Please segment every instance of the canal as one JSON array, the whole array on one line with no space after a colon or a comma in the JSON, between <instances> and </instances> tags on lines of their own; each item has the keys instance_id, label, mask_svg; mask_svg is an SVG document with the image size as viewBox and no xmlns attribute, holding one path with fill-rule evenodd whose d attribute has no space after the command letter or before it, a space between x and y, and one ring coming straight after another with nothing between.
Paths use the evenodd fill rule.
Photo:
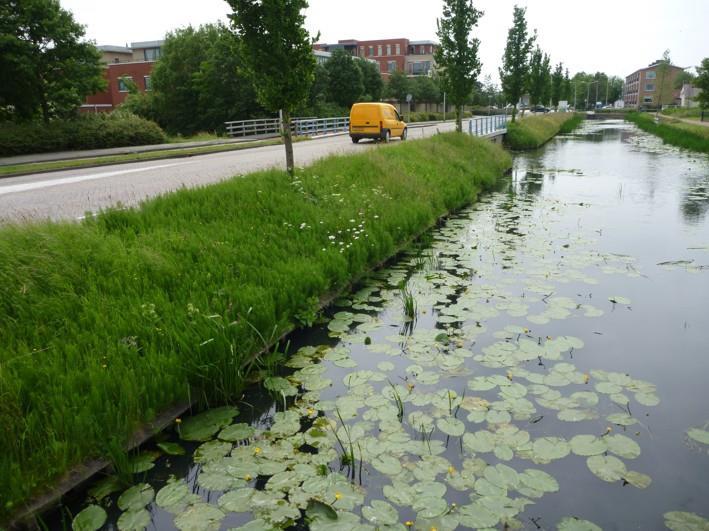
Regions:
<instances>
[{"instance_id":1,"label":"canal","mask_svg":"<svg viewBox=\"0 0 709 531\"><path fill-rule=\"evenodd\" d=\"M558 137L541 150L516 156L513 172L496 191L436 228L396 263L376 273L334 308L326 321L292 338L288 358L269 356L269 364L282 367L280 376L267 381L272 393L249 392L237 409L220 409L184 420L132 462L137 486L124 493L109 477L69 504L65 515L85 509L76 522L91 530L108 516L107 528L192 529L265 529L289 527L320 529L540 529L593 530L706 529L709 524L709 236L709 158L676 150L622 121L588 121L572 134ZM56 514L50 526L62 527Z\"/></svg>"}]
</instances>

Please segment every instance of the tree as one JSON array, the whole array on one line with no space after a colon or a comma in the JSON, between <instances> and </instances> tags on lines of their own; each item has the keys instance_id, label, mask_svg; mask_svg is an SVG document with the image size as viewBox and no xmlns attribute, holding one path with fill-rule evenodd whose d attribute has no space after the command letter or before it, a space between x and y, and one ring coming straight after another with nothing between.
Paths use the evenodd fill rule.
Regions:
<instances>
[{"instance_id":1,"label":"tree","mask_svg":"<svg viewBox=\"0 0 709 531\"><path fill-rule=\"evenodd\" d=\"M568 68L565 71L563 84L562 95L561 100L570 101L572 96L571 81Z\"/></svg>"},{"instance_id":2,"label":"tree","mask_svg":"<svg viewBox=\"0 0 709 531\"><path fill-rule=\"evenodd\" d=\"M349 109L355 102L359 101L364 92L363 76L360 67L356 64L356 60L350 54L343 50L335 50L329 60L325 63L325 67L328 73L328 95L329 99L338 105Z\"/></svg>"},{"instance_id":3,"label":"tree","mask_svg":"<svg viewBox=\"0 0 709 531\"><path fill-rule=\"evenodd\" d=\"M392 98L400 102L406 101L407 95L411 93L412 89L411 82L404 72L397 70L390 75L386 88L386 94L388 98Z\"/></svg>"},{"instance_id":4,"label":"tree","mask_svg":"<svg viewBox=\"0 0 709 531\"><path fill-rule=\"evenodd\" d=\"M542 101L544 77L543 66L544 54L538 45L531 54L529 66L529 72L527 80L527 88L529 95L530 105L534 106L538 104Z\"/></svg>"},{"instance_id":5,"label":"tree","mask_svg":"<svg viewBox=\"0 0 709 531\"><path fill-rule=\"evenodd\" d=\"M670 50L668 49L664 51L663 56L657 63L657 69L659 76L659 86L657 106L657 110L658 114L662 107L663 96L666 91L665 82L671 65Z\"/></svg>"},{"instance_id":6,"label":"tree","mask_svg":"<svg viewBox=\"0 0 709 531\"><path fill-rule=\"evenodd\" d=\"M478 54L480 42L477 38L470 38L471 32L477 25L479 19L483 16L483 12L474 7L472 0L444 0L442 17L437 21L438 27L437 35L441 45L436 49L435 57L437 64L440 69L443 85L450 98L451 102L456 106L456 130L462 133L462 116L464 103L473 90L482 65Z\"/></svg>"},{"instance_id":7,"label":"tree","mask_svg":"<svg viewBox=\"0 0 709 531\"><path fill-rule=\"evenodd\" d=\"M293 177L294 171L294 161L292 135L292 112L307 99L314 78L316 61L311 47L317 39L312 39L304 26L305 19L303 12L308 6L308 0L227 0L233 11L229 16L243 44L245 63L250 74L259 101L267 109L273 112L282 111L287 172Z\"/></svg>"},{"instance_id":8,"label":"tree","mask_svg":"<svg viewBox=\"0 0 709 531\"><path fill-rule=\"evenodd\" d=\"M441 97L441 92L439 84L437 83L435 79L427 76L416 76L411 83L411 92L416 102L437 103Z\"/></svg>"},{"instance_id":9,"label":"tree","mask_svg":"<svg viewBox=\"0 0 709 531\"><path fill-rule=\"evenodd\" d=\"M681 72L676 76L673 89L680 89L686 84L693 84L696 78L696 76L691 72L686 70Z\"/></svg>"},{"instance_id":10,"label":"tree","mask_svg":"<svg viewBox=\"0 0 709 531\"><path fill-rule=\"evenodd\" d=\"M702 90L694 99L699 103L700 107L704 110L709 108L709 57L703 59L701 65L696 68L697 72L697 76L695 81L694 86Z\"/></svg>"},{"instance_id":11,"label":"tree","mask_svg":"<svg viewBox=\"0 0 709 531\"><path fill-rule=\"evenodd\" d=\"M384 87L384 83L380 71L379 65L363 59L355 59L356 66L359 67L362 77L363 89L362 99L375 102L381 100Z\"/></svg>"},{"instance_id":12,"label":"tree","mask_svg":"<svg viewBox=\"0 0 709 531\"><path fill-rule=\"evenodd\" d=\"M516 106L522 95L525 87L530 53L536 36L529 36L526 19L526 8L514 6L513 25L509 30L505 51L503 57L503 65L499 70L503 91L507 99L513 106L512 122L516 120Z\"/></svg>"},{"instance_id":13,"label":"tree","mask_svg":"<svg viewBox=\"0 0 709 531\"><path fill-rule=\"evenodd\" d=\"M551 98L552 82L551 59L549 55L545 53L543 58L542 65L542 77L541 81L542 85L541 98L541 103L546 106L550 104Z\"/></svg>"},{"instance_id":14,"label":"tree","mask_svg":"<svg viewBox=\"0 0 709 531\"><path fill-rule=\"evenodd\" d=\"M562 94L564 81L564 76L563 65L560 61L557 65L552 75L551 90L551 98L552 106L556 108L559 104L559 102L562 98Z\"/></svg>"},{"instance_id":15,"label":"tree","mask_svg":"<svg viewBox=\"0 0 709 531\"><path fill-rule=\"evenodd\" d=\"M124 105L130 110L144 117L153 119L170 132L190 135L200 131L224 130L224 121L249 118L253 116L263 115L264 111L257 102L254 90L244 71L243 51L238 37L227 27L220 23L201 26L196 29L190 26L168 34L162 49L161 59L157 62L151 77L153 91L130 96Z\"/></svg>"},{"instance_id":16,"label":"tree","mask_svg":"<svg viewBox=\"0 0 709 531\"><path fill-rule=\"evenodd\" d=\"M14 116L20 120L29 120L40 114L46 123L53 117L67 117L74 113L86 96L103 90L106 85L100 60L101 56L94 44L82 40L85 34L84 27L76 22L70 12L62 9L58 0L3 0L0 4L0 70L2 77L0 84L0 107L12 107Z\"/></svg>"}]
</instances>

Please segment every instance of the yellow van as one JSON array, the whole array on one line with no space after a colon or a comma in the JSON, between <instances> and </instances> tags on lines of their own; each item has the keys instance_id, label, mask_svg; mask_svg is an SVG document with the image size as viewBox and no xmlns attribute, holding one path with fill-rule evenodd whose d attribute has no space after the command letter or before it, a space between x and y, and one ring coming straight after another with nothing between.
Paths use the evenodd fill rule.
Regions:
<instances>
[{"instance_id":1,"label":"yellow van","mask_svg":"<svg viewBox=\"0 0 709 531\"><path fill-rule=\"evenodd\" d=\"M407 137L407 125L402 119L394 106L384 103L357 103L352 106L350 117L350 126L349 131L353 143L357 143L364 138L383 140L388 143L392 137L399 137L405 141Z\"/></svg>"}]
</instances>

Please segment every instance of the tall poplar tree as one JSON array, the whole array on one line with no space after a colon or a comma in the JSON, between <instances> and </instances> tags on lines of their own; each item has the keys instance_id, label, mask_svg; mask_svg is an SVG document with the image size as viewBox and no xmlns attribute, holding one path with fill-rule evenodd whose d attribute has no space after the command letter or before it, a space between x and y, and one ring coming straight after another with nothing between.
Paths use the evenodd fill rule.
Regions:
<instances>
[{"instance_id":1,"label":"tall poplar tree","mask_svg":"<svg viewBox=\"0 0 709 531\"><path fill-rule=\"evenodd\" d=\"M294 159L292 137L292 112L307 100L315 74L316 62L312 47L315 41L304 27L305 17L303 12L308 6L308 0L227 0L233 11L229 17L243 44L244 58L259 101L264 107L272 112L282 111L287 172L292 176L294 172Z\"/></svg>"},{"instance_id":2,"label":"tall poplar tree","mask_svg":"<svg viewBox=\"0 0 709 531\"><path fill-rule=\"evenodd\" d=\"M479 56L479 39L470 37L472 31L484 13L474 7L472 0L444 0L442 17L437 21L438 27L437 35L440 42L435 54L436 62L440 69L444 90L448 93L449 99L456 107L456 130L462 133L462 124L463 106L473 90L482 65Z\"/></svg>"},{"instance_id":3,"label":"tall poplar tree","mask_svg":"<svg viewBox=\"0 0 709 531\"><path fill-rule=\"evenodd\" d=\"M558 107L559 102L562 98L563 93L564 75L563 65L560 61L556 66L554 71L552 75L551 92L551 101L553 107Z\"/></svg>"},{"instance_id":4,"label":"tall poplar tree","mask_svg":"<svg viewBox=\"0 0 709 531\"><path fill-rule=\"evenodd\" d=\"M526 84L530 53L536 36L529 36L526 18L526 9L515 6L514 11L513 26L509 29L506 47L503 57L503 65L499 71L502 84L502 89L508 102L513 104L512 122L516 120L516 106L523 94Z\"/></svg>"}]
</instances>

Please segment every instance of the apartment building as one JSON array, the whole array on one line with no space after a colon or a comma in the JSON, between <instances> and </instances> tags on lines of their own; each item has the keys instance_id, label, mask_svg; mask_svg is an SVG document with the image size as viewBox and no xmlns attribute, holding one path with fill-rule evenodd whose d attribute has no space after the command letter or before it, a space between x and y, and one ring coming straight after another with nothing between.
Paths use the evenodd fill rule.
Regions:
<instances>
[{"instance_id":1,"label":"apartment building","mask_svg":"<svg viewBox=\"0 0 709 531\"><path fill-rule=\"evenodd\" d=\"M332 53L336 50L343 50L357 57L376 61L379 65L381 74L386 77L397 71L405 72L408 76L431 75L435 70L434 54L438 44L432 41L411 41L405 38L396 38L394 39L386 39L362 41L350 39L346 40L341 40L336 44L316 44L314 49Z\"/></svg>"},{"instance_id":2,"label":"apartment building","mask_svg":"<svg viewBox=\"0 0 709 531\"><path fill-rule=\"evenodd\" d=\"M105 65L104 76L107 81L107 87L105 91L89 96L81 107L81 112L109 112L125 101L132 83L141 92L151 90L151 76L155 63L159 59L162 46L164 41L147 41L143 42L135 42L128 46L97 46L102 55L102 61Z\"/></svg>"},{"instance_id":3,"label":"apartment building","mask_svg":"<svg viewBox=\"0 0 709 531\"><path fill-rule=\"evenodd\" d=\"M679 90L675 89L675 82L677 77L684 69L670 64L663 76L660 62L656 62L646 67L638 70L626 77L623 95L623 99L626 107L640 108L644 107L653 108L664 105L673 105L678 103L680 95Z\"/></svg>"}]
</instances>

